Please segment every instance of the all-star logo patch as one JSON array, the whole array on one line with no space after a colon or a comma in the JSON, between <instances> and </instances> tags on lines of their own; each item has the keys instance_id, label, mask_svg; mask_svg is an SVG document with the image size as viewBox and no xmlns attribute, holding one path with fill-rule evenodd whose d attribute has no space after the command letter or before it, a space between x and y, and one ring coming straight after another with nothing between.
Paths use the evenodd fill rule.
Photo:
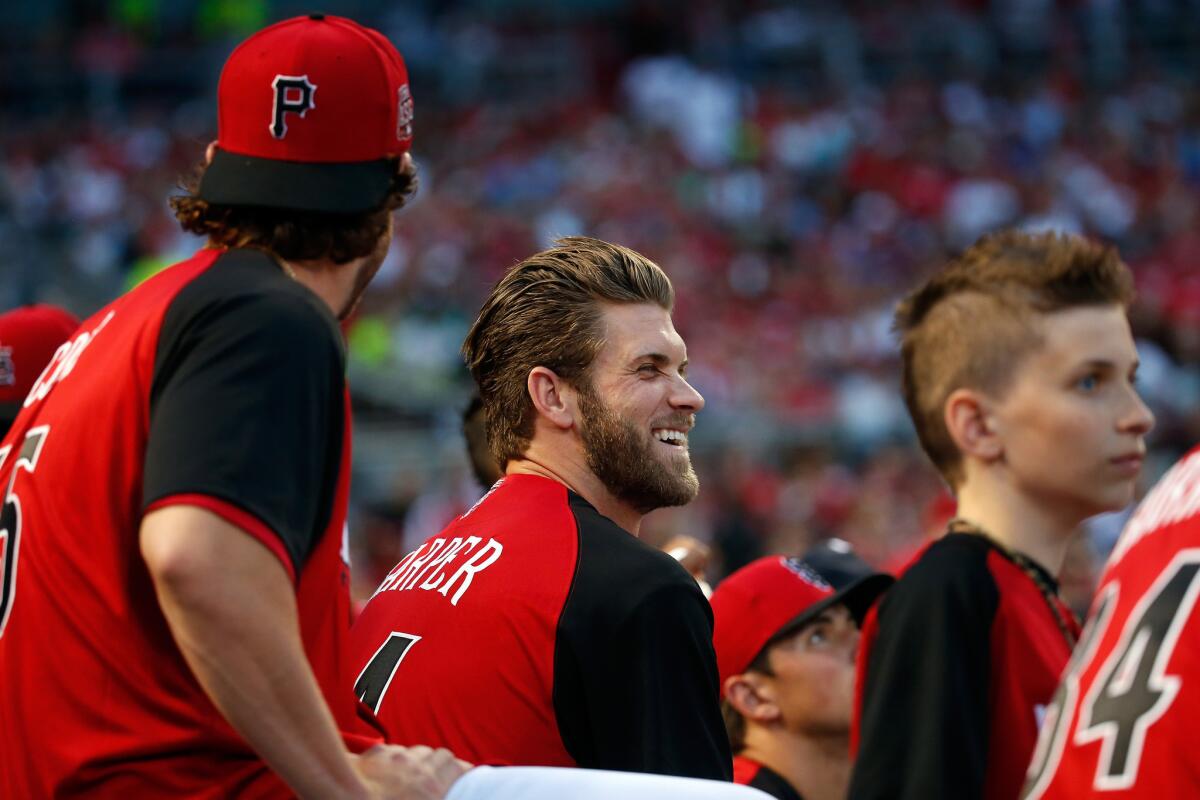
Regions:
<instances>
[{"instance_id":1,"label":"all-star logo patch","mask_svg":"<svg viewBox=\"0 0 1200 800\"><path fill-rule=\"evenodd\" d=\"M12 356L12 347L0 346L0 386L14 386L16 383L15 365Z\"/></svg>"},{"instance_id":2,"label":"all-star logo patch","mask_svg":"<svg viewBox=\"0 0 1200 800\"><path fill-rule=\"evenodd\" d=\"M404 140L412 138L412 125L414 114L414 108L413 101L408 84L402 84L398 90L397 125L397 140Z\"/></svg>"},{"instance_id":3,"label":"all-star logo patch","mask_svg":"<svg viewBox=\"0 0 1200 800\"><path fill-rule=\"evenodd\" d=\"M781 563L788 569L802 579L822 590L832 590L832 586L816 572L812 567L802 560L794 557L780 559Z\"/></svg>"}]
</instances>

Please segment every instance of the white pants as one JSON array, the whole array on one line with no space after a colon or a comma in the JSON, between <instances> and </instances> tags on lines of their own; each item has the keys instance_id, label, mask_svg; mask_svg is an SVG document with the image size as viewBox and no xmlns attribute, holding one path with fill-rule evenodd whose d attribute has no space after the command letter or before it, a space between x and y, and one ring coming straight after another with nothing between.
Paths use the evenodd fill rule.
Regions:
<instances>
[{"instance_id":1,"label":"white pants","mask_svg":"<svg viewBox=\"0 0 1200 800\"><path fill-rule=\"evenodd\" d=\"M471 770L453 785L445 800L770 800L769 796L758 790L725 782L609 771L540 767L482 767Z\"/></svg>"}]
</instances>

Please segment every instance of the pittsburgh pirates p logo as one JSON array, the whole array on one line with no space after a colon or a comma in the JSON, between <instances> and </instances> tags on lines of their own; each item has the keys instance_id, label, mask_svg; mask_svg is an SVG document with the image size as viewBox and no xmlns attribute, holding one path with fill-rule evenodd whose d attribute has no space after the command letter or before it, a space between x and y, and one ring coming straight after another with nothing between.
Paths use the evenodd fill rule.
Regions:
<instances>
[{"instance_id":1,"label":"pittsburgh pirates p logo","mask_svg":"<svg viewBox=\"0 0 1200 800\"><path fill-rule=\"evenodd\" d=\"M274 96L271 123L269 127L273 138L283 139L287 132L286 113L294 113L304 118L308 110L315 108L314 96L317 86L309 81L307 75L293 76L279 74L272 82Z\"/></svg>"}]
</instances>

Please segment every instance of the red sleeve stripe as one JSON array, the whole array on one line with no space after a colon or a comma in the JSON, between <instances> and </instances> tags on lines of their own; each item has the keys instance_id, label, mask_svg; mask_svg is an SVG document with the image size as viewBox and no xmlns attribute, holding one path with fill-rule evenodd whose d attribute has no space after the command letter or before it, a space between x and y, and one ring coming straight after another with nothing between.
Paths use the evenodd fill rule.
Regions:
<instances>
[{"instance_id":1,"label":"red sleeve stripe","mask_svg":"<svg viewBox=\"0 0 1200 800\"><path fill-rule=\"evenodd\" d=\"M195 506L212 512L257 540L279 559L287 571L290 579L294 584L297 579L295 568L280 536L257 517L239 507L219 498L201 494L178 494L165 497L155 501L146 509L146 513L162 507L181 505Z\"/></svg>"}]
</instances>

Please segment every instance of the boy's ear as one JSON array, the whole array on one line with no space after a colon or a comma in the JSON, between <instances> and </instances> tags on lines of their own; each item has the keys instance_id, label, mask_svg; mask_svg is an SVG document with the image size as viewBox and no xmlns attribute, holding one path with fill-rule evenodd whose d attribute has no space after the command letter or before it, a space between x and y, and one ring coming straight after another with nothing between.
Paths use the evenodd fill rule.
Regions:
<instances>
[{"instance_id":1,"label":"boy's ear","mask_svg":"<svg viewBox=\"0 0 1200 800\"><path fill-rule=\"evenodd\" d=\"M754 672L731 676L725 680L725 696L730 705L747 720L763 724L778 720L781 715L780 707L776 704L771 684L758 674Z\"/></svg>"},{"instance_id":2,"label":"boy's ear","mask_svg":"<svg viewBox=\"0 0 1200 800\"><path fill-rule=\"evenodd\" d=\"M989 463L1001 458L1004 452L1003 444L987 397L976 390L961 388L951 393L944 406L944 423L954 443L963 456L977 459Z\"/></svg>"},{"instance_id":3,"label":"boy's ear","mask_svg":"<svg viewBox=\"0 0 1200 800\"><path fill-rule=\"evenodd\" d=\"M570 429L576 422L577 406L573 389L550 368L539 366L532 369L527 378L527 390L536 411L539 416L544 418L555 427L564 430Z\"/></svg>"}]
</instances>

